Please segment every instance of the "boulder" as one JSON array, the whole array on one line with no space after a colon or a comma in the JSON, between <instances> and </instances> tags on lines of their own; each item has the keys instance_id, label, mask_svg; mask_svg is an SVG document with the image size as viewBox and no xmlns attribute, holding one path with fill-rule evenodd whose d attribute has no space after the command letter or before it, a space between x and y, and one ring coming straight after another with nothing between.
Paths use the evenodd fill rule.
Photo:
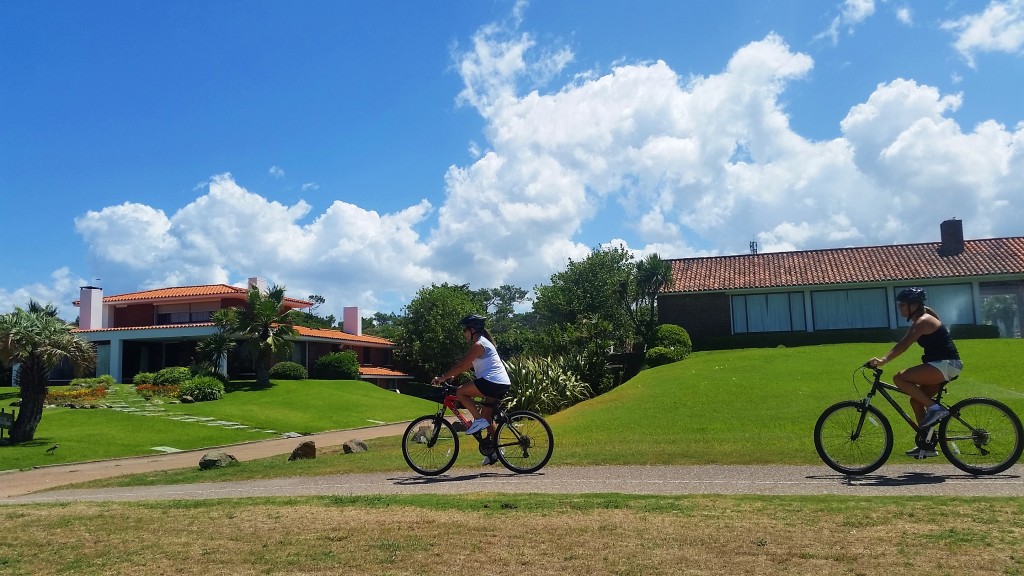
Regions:
<instances>
[{"instance_id":1,"label":"boulder","mask_svg":"<svg viewBox=\"0 0 1024 576\"><path fill-rule=\"evenodd\" d=\"M200 470L206 470L217 467L224 467L237 462L237 460L234 456L222 451L212 451L204 454L200 460L199 464Z\"/></svg>"},{"instance_id":2,"label":"boulder","mask_svg":"<svg viewBox=\"0 0 1024 576\"><path fill-rule=\"evenodd\" d=\"M315 459L317 456L317 451L315 442L310 439L299 444L292 452L288 459L290 462L298 459Z\"/></svg>"},{"instance_id":3,"label":"boulder","mask_svg":"<svg viewBox=\"0 0 1024 576\"><path fill-rule=\"evenodd\" d=\"M180 399L181 403L186 404L190 403L194 403L195 401L191 396L185 395L187 396L182 396Z\"/></svg>"},{"instance_id":4,"label":"boulder","mask_svg":"<svg viewBox=\"0 0 1024 576\"><path fill-rule=\"evenodd\" d=\"M343 443L342 447L344 454L349 454L359 452L364 452L368 450L368 446L363 440L359 439L353 439Z\"/></svg>"}]
</instances>

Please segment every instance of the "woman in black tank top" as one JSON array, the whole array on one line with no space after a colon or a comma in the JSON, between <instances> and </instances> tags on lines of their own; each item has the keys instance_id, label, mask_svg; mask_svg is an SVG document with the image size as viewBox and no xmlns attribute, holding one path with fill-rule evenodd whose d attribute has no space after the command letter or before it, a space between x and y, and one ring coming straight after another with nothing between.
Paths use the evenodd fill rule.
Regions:
<instances>
[{"instance_id":1,"label":"woman in black tank top","mask_svg":"<svg viewBox=\"0 0 1024 576\"><path fill-rule=\"evenodd\" d=\"M948 415L947 411L936 403L932 398L941 388L943 384L957 375L962 367L957 349L948 331L934 311L925 305L926 293L919 288L909 288L900 292L896 298L900 314L911 324L906 334L883 357L871 359L868 363L875 367L883 365L902 354L916 342L923 348L922 363L902 370L894 375L892 382L911 397L910 402L921 428L931 426Z\"/></svg>"}]
</instances>

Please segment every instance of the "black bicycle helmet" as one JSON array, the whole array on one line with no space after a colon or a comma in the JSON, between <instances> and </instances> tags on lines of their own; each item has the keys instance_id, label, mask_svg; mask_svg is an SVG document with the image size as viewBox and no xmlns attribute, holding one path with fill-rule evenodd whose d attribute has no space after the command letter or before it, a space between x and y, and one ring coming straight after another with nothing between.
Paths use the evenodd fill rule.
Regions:
<instances>
[{"instance_id":1,"label":"black bicycle helmet","mask_svg":"<svg viewBox=\"0 0 1024 576\"><path fill-rule=\"evenodd\" d=\"M475 331L481 331L485 328L486 317L474 314L465 316L462 320L459 321L459 325L466 328L469 328Z\"/></svg>"},{"instance_id":2,"label":"black bicycle helmet","mask_svg":"<svg viewBox=\"0 0 1024 576\"><path fill-rule=\"evenodd\" d=\"M905 302L909 304L912 303L924 304L927 296L925 290L915 287L911 287L903 290L898 293L895 299L898 302Z\"/></svg>"}]
</instances>

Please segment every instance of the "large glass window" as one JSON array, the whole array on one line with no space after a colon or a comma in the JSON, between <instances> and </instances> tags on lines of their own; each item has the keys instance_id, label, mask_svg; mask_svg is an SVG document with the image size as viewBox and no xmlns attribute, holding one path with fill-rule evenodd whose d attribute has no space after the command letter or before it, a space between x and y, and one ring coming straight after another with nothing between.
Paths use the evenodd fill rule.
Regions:
<instances>
[{"instance_id":1,"label":"large glass window","mask_svg":"<svg viewBox=\"0 0 1024 576\"><path fill-rule=\"evenodd\" d=\"M934 310L939 316L944 325L949 326L955 324L975 324L973 293L971 285L967 284L920 286L927 293L926 305ZM902 290L908 286L901 286L894 289L894 297Z\"/></svg>"},{"instance_id":2,"label":"large glass window","mask_svg":"<svg viewBox=\"0 0 1024 576\"><path fill-rule=\"evenodd\" d=\"M812 292L811 299L815 330L864 328L889 327L888 306L885 289L880 288L870 289L822 291Z\"/></svg>"},{"instance_id":3,"label":"large glass window","mask_svg":"<svg viewBox=\"0 0 1024 576\"><path fill-rule=\"evenodd\" d=\"M803 303L803 293L783 293L738 295L732 296L733 329L735 333L760 332L777 332L784 331L805 330Z\"/></svg>"}]
</instances>

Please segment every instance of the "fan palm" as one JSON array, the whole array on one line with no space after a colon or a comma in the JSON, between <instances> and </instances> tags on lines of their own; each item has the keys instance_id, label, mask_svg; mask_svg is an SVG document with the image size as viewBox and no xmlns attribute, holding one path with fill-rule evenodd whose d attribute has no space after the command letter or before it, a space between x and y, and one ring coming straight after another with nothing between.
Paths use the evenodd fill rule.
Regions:
<instances>
[{"instance_id":1,"label":"fan palm","mask_svg":"<svg viewBox=\"0 0 1024 576\"><path fill-rule=\"evenodd\" d=\"M290 353L293 345L290 339L297 333L287 319L288 308L284 306L285 287L274 285L266 294L254 285L248 289L246 303L241 306L223 309L215 312L212 319L221 331L230 337L240 338L252 353L257 384L264 386L269 385L269 370L276 361Z\"/></svg>"},{"instance_id":2,"label":"fan palm","mask_svg":"<svg viewBox=\"0 0 1024 576\"><path fill-rule=\"evenodd\" d=\"M42 305L31 299L26 309L16 307L14 311L0 316L0 360L6 365L19 365L17 380L20 387L21 410L10 432L11 443L17 443L32 440L41 418L49 384L49 375L52 369L64 361L70 361L79 375L95 368L96 356L94 346L72 331L74 327L58 317L56 308L52 304Z\"/></svg>"}]
</instances>

